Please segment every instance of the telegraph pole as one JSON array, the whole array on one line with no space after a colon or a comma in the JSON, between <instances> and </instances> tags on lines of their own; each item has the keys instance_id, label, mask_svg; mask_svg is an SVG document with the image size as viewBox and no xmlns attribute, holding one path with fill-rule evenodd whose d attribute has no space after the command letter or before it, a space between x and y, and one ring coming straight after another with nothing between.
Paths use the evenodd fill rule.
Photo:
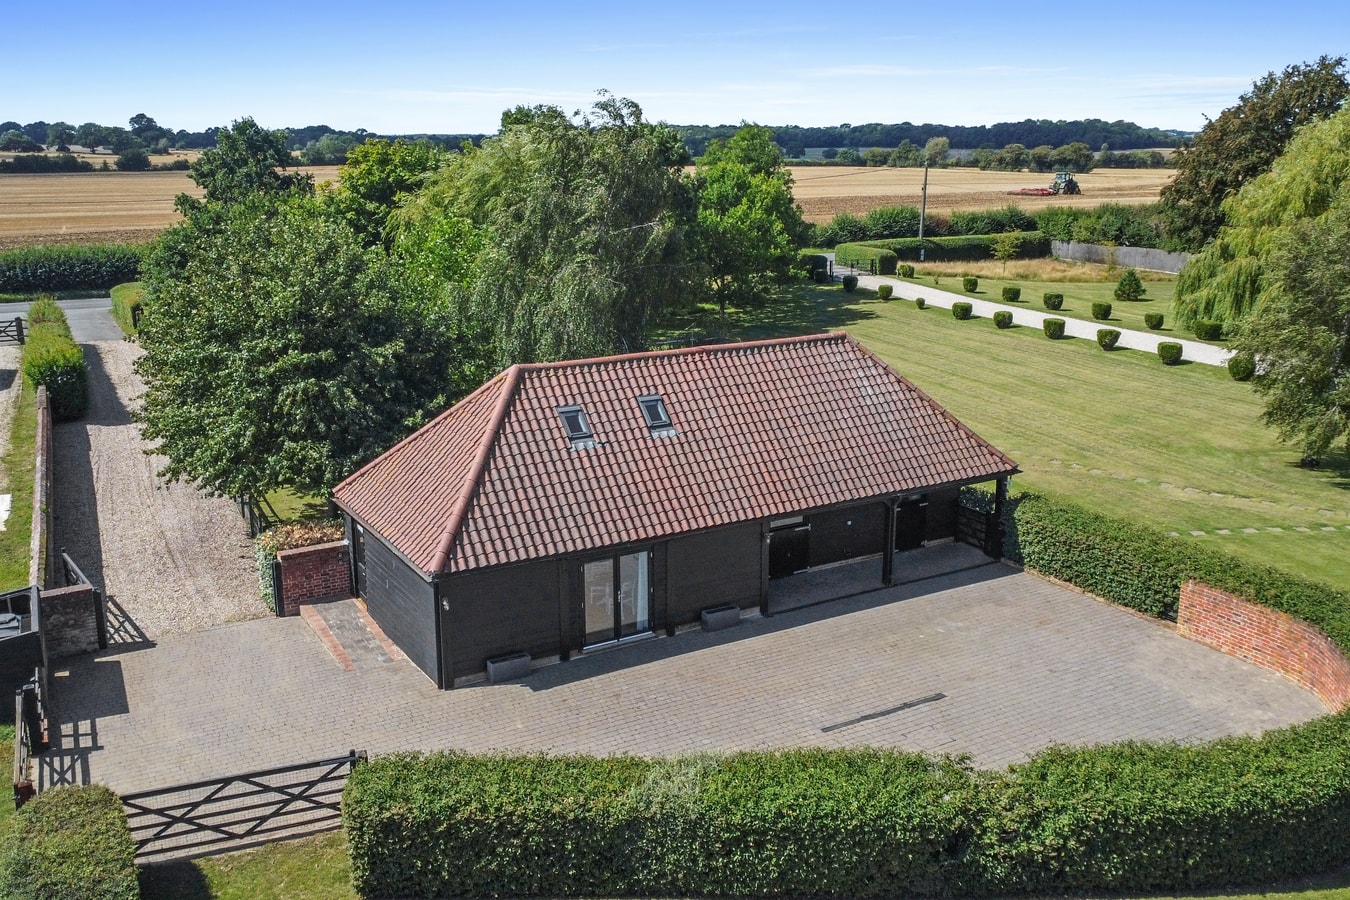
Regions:
<instances>
[{"instance_id":1,"label":"telegraph pole","mask_svg":"<svg viewBox=\"0 0 1350 900\"><path fill-rule=\"evenodd\" d=\"M918 236L920 241L920 251L919 262L925 262L925 248L923 244L924 229L926 214L926 199L928 179L929 159L927 153L924 154L924 171L921 196L921 211Z\"/></svg>"}]
</instances>

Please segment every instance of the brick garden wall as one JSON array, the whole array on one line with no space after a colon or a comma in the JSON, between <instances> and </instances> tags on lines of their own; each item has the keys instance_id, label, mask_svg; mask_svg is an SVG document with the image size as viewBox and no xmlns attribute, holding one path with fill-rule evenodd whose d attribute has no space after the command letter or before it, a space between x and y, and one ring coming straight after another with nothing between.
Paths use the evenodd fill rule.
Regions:
<instances>
[{"instance_id":1,"label":"brick garden wall","mask_svg":"<svg viewBox=\"0 0 1350 900\"><path fill-rule=\"evenodd\" d=\"M82 585L45 590L41 594L41 628L46 642L49 660L92 652L98 649L99 640L97 604L101 602L100 594L87 585Z\"/></svg>"},{"instance_id":2,"label":"brick garden wall","mask_svg":"<svg viewBox=\"0 0 1350 900\"><path fill-rule=\"evenodd\" d=\"M1181 635L1288 677L1312 692L1329 708L1338 711L1350 706L1350 661L1332 641L1314 627L1284 613L1246 601L1236 596L1196 581L1188 581L1181 588L1178 616L1178 631Z\"/></svg>"},{"instance_id":3,"label":"brick garden wall","mask_svg":"<svg viewBox=\"0 0 1350 900\"><path fill-rule=\"evenodd\" d=\"M277 555L281 571L281 596L284 615L298 615L300 604L316 600L350 595L349 557L346 543L340 541L281 551Z\"/></svg>"}]
</instances>

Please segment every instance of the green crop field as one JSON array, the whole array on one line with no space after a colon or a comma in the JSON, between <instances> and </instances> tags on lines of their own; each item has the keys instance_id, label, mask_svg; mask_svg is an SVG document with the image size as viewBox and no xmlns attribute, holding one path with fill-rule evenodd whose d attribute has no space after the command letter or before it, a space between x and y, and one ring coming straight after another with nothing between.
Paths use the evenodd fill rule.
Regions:
<instances>
[{"instance_id":1,"label":"green crop field","mask_svg":"<svg viewBox=\"0 0 1350 900\"><path fill-rule=\"evenodd\" d=\"M1051 342L1037 329L1017 327L1001 332L987 319L956 321L945 308L919 309L900 299L879 303L869 291L846 294L838 287L792 288L763 309L732 312L722 327L728 337L755 338L843 328L1019 463L1024 473L1015 478L1013 487L1066 497L1108 513L1137 520L1188 539L1215 543L1235 554L1343 587L1350 586L1350 458L1336 454L1315 472L1298 468L1298 450L1281 444L1259 421L1261 402L1249 386L1232 381L1224 369L1190 363L1166 368L1154 355L1125 350L1106 352L1085 339ZM706 310L698 324L704 327L716 314ZM1052 288L1068 294L1076 286L1058 283ZM692 323L679 322L671 334Z\"/></svg>"}]
</instances>

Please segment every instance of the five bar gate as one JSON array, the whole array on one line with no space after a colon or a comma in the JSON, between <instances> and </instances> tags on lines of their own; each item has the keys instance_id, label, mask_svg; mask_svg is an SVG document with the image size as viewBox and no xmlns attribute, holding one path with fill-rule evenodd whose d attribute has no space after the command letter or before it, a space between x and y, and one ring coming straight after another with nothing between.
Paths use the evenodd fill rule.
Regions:
<instances>
[{"instance_id":1,"label":"five bar gate","mask_svg":"<svg viewBox=\"0 0 1350 900\"><path fill-rule=\"evenodd\" d=\"M340 799L348 774L367 757L365 751L351 750L346 756L123 795L122 800L134 841L138 862L224 852L274 840L297 837L340 827Z\"/></svg>"}]
</instances>

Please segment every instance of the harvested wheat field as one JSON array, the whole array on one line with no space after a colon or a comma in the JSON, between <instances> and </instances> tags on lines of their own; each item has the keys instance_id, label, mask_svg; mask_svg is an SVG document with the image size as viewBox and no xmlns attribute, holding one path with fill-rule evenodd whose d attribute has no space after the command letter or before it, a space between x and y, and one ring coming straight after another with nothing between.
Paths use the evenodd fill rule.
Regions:
<instances>
[{"instance_id":1,"label":"harvested wheat field","mask_svg":"<svg viewBox=\"0 0 1350 900\"><path fill-rule=\"evenodd\" d=\"M39 244L57 244L148 241L181 219L174 208L174 199L180 192L200 197L202 192L183 171L119 172L96 172L76 173L0 174L0 250ZM318 182L337 180L337 167L314 167L309 170Z\"/></svg>"},{"instance_id":2,"label":"harvested wheat field","mask_svg":"<svg viewBox=\"0 0 1350 900\"><path fill-rule=\"evenodd\" d=\"M1103 203L1142 204L1156 201L1163 186L1174 176L1174 169L1131 170L1109 168L1075 176L1083 192L1075 196L1010 196L1007 191L1048 186L1054 175L1046 173L985 172L973 168L930 169L927 208L932 213L999 208L1012 203L1030 212L1051 206L1095 207ZM805 166L792 168L794 194L808 221L822 224L841 212L861 216L878 207L902 205L920 206L923 170L910 168Z\"/></svg>"}]
</instances>

